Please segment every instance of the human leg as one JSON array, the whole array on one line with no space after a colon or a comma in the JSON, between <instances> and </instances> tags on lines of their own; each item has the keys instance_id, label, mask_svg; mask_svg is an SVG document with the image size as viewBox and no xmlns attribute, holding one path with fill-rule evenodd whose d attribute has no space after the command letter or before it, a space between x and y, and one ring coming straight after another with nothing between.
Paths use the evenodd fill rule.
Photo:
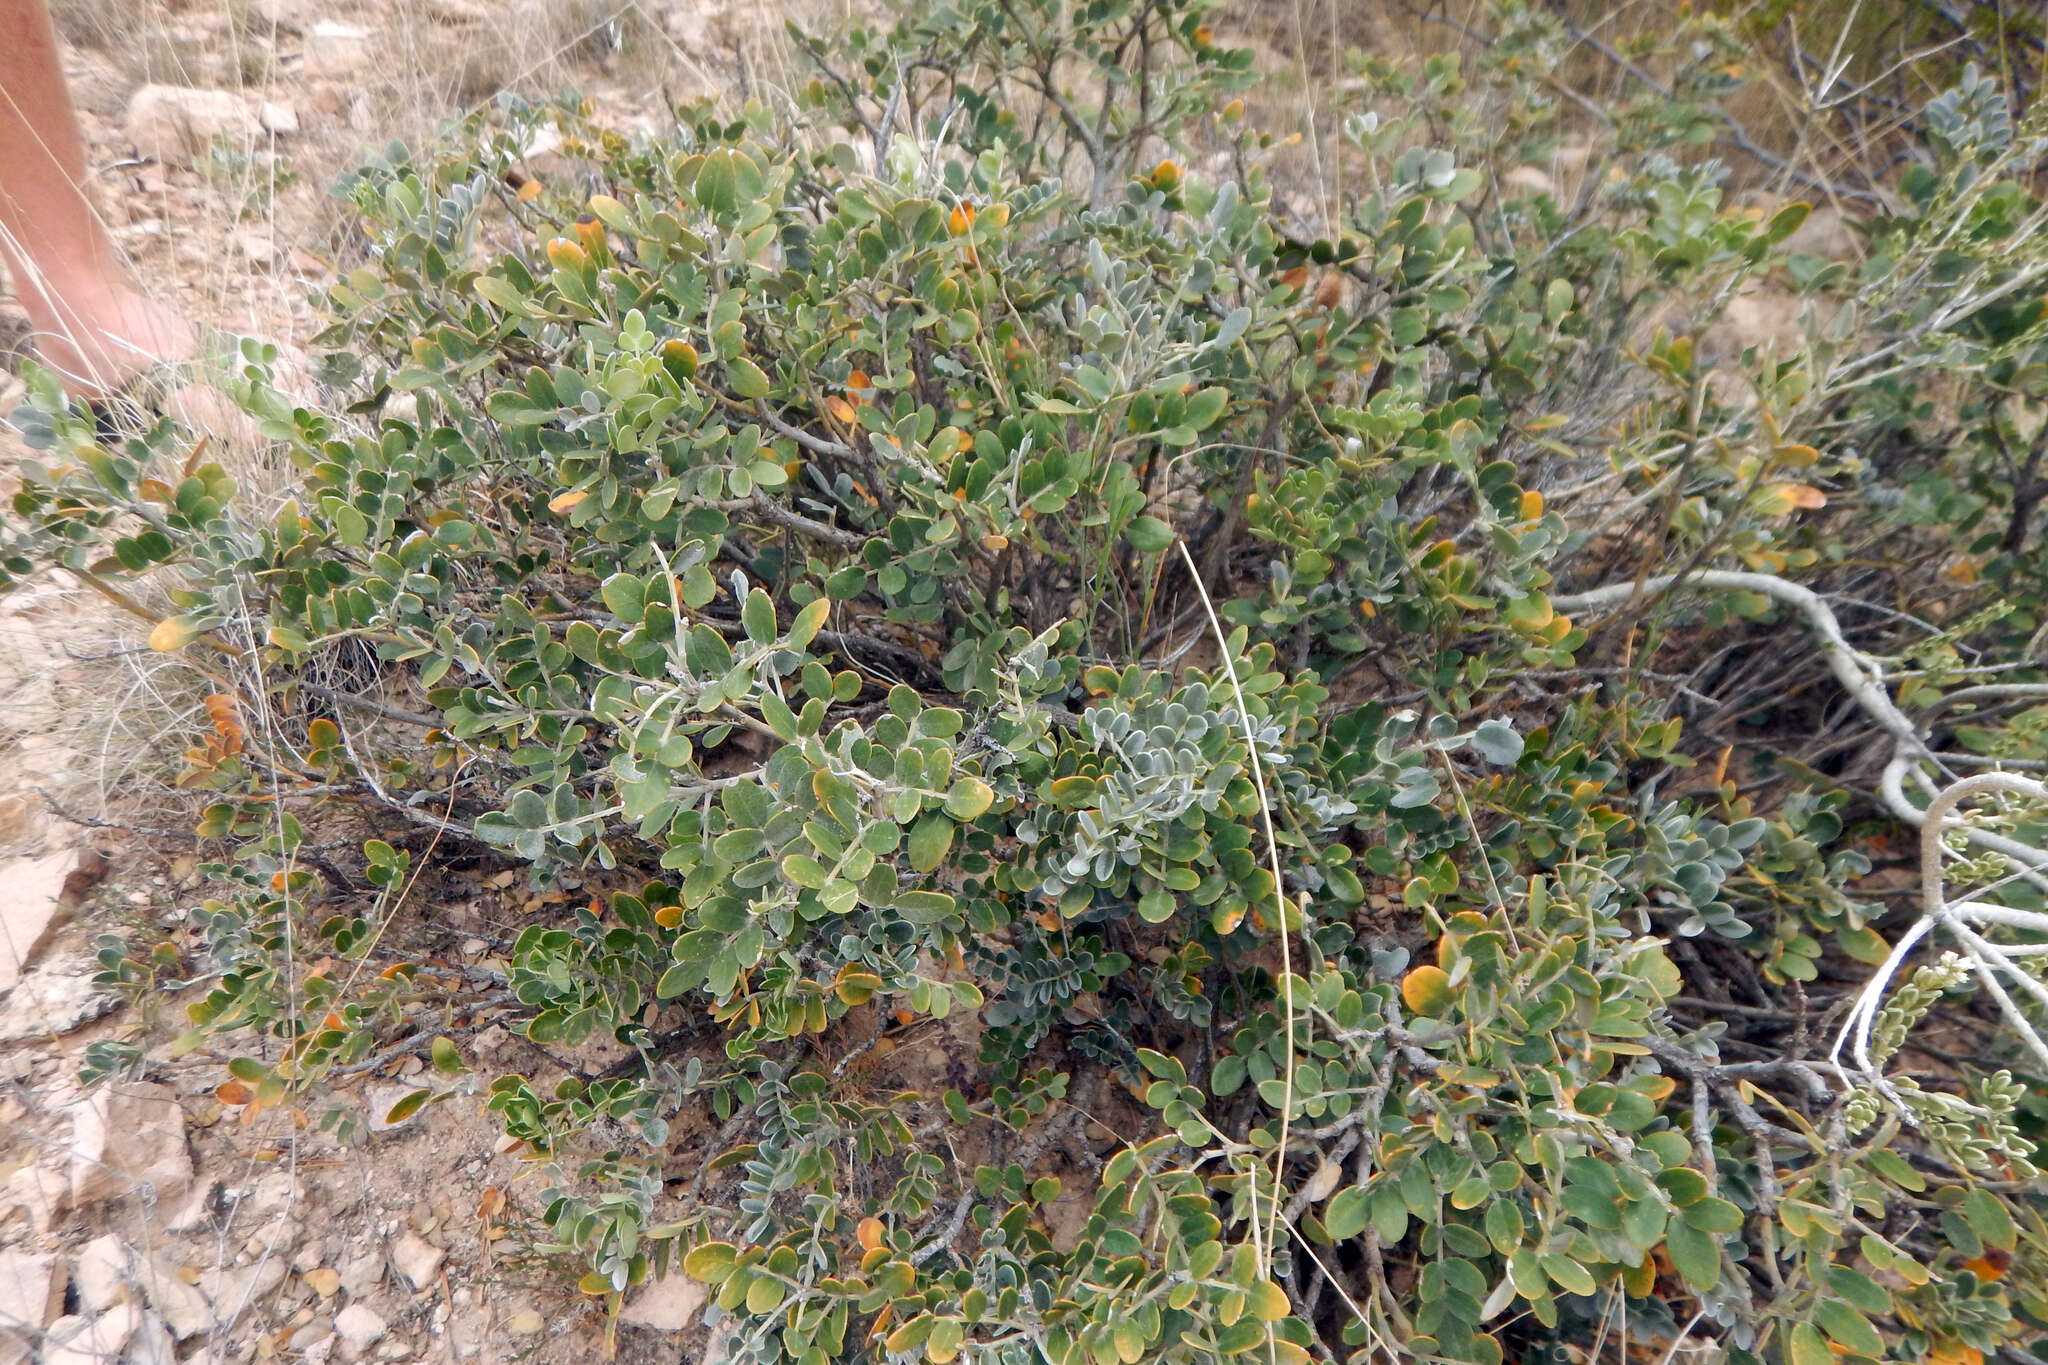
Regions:
<instances>
[{"instance_id":1,"label":"human leg","mask_svg":"<svg viewBox=\"0 0 2048 1365\"><path fill-rule=\"evenodd\" d=\"M0 0L0 249L33 328L39 357L66 376L67 386L83 394L105 393L158 361L188 358L198 346L196 332L184 319L146 298L131 284L85 193L84 149L64 85L57 44L45 0Z\"/></svg>"}]
</instances>

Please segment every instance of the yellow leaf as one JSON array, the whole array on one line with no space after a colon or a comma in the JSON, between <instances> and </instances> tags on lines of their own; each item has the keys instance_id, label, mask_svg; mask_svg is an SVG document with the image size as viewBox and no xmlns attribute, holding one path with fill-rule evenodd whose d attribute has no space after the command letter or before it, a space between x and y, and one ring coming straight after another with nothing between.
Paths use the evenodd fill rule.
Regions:
<instances>
[{"instance_id":1,"label":"yellow leaf","mask_svg":"<svg viewBox=\"0 0 2048 1365\"><path fill-rule=\"evenodd\" d=\"M588 490L572 490L560 494L549 501L549 510L559 515L564 514L588 497Z\"/></svg>"},{"instance_id":2,"label":"yellow leaf","mask_svg":"<svg viewBox=\"0 0 2048 1365\"><path fill-rule=\"evenodd\" d=\"M190 643L201 632L198 623L188 616L181 616L164 619L154 627L149 635L148 642L151 649L160 652L175 652Z\"/></svg>"},{"instance_id":3,"label":"yellow leaf","mask_svg":"<svg viewBox=\"0 0 2048 1365\"><path fill-rule=\"evenodd\" d=\"M1261 1279L1252 1285L1248 1297L1248 1306L1258 1319L1265 1322L1276 1322L1288 1316L1290 1309L1289 1299L1285 1292L1274 1281Z\"/></svg>"}]
</instances>

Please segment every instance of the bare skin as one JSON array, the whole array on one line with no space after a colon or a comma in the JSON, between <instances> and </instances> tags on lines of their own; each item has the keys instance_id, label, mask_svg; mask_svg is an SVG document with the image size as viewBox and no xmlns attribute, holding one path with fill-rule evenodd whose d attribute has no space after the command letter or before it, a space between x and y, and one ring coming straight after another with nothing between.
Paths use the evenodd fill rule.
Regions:
<instances>
[{"instance_id":1,"label":"bare skin","mask_svg":"<svg viewBox=\"0 0 2048 1365\"><path fill-rule=\"evenodd\" d=\"M158 362L186 360L196 355L200 338L190 322L148 299L134 287L82 189L86 179L84 149L64 85L57 44L45 0L0 0L0 254L13 278L17 298L30 317L39 359L65 376L67 388L83 397L107 394Z\"/></svg>"}]
</instances>

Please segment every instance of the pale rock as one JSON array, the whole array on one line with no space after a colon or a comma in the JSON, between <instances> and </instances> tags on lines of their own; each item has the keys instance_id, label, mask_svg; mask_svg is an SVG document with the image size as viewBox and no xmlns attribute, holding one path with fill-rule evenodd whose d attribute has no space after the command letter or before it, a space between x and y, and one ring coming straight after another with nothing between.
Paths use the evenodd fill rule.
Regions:
<instances>
[{"instance_id":1,"label":"pale rock","mask_svg":"<svg viewBox=\"0 0 2048 1365\"><path fill-rule=\"evenodd\" d=\"M265 101L260 104L257 117L260 125L265 131L279 136L296 135L302 128L296 105L278 101Z\"/></svg>"},{"instance_id":2,"label":"pale rock","mask_svg":"<svg viewBox=\"0 0 2048 1365\"><path fill-rule=\"evenodd\" d=\"M119 1006L119 998L93 982L100 969L96 962L85 956L64 956L40 964L26 974L6 996L5 1007L0 1010L0 1043L66 1035L107 1015Z\"/></svg>"},{"instance_id":3,"label":"pale rock","mask_svg":"<svg viewBox=\"0 0 2048 1365\"><path fill-rule=\"evenodd\" d=\"M411 1232L405 1232L394 1244L391 1255L392 1263L414 1290L423 1290L433 1284L446 1255L443 1249L436 1247Z\"/></svg>"},{"instance_id":4,"label":"pale rock","mask_svg":"<svg viewBox=\"0 0 2048 1365\"><path fill-rule=\"evenodd\" d=\"M319 1342L326 1340L334 1335L334 1329L329 1323L314 1321L305 1324L294 1330L288 1341L287 1349L296 1352L303 1353Z\"/></svg>"},{"instance_id":5,"label":"pale rock","mask_svg":"<svg viewBox=\"0 0 2048 1365\"><path fill-rule=\"evenodd\" d=\"M71 1198L79 1206L135 1190L152 1192L157 1201L177 1200L189 1186L194 1175L186 1141L184 1114L170 1088L147 1082L112 1082L97 1089L74 1108L71 1162Z\"/></svg>"},{"instance_id":6,"label":"pale rock","mask_svg":"<svg viewBox=\"0 0 2048 1365\"><path fill-rule=\"evenodd\" d=\"M1583 175L1590 163L1593 155L1593 148L1590 142L1579 140L1561 142L1552 154L1550 163L1552 175L1560 181Z\"/></svg>"},{"instance_id":7,"label":"pale rock","mask_svg":"<svg viewBox=\"0 0 2048 1365\"><path fill-rule=\"evenodd\" d=\"M729 1315L710 1332L705 1345L704 1353L696 1365L725 1365L730 1359L742 1324L740 1319Z\"/></svg>"},{"instance_id":8,"label":"pale rock","mask_svg":"<svg viewBox=\"0 0 2048 1365\"><path fill-rule=\"evenodd\" d=\"M68 1204L71 1182L66 1170L46 1165L32 1165L15 1172L9 1179L0 1206L26 1209L33 1230L39 1235L49 1232Z\"/></svg>"},{"instance_id":9,"label":"pale rock","mask_svg":"<svg viewBox=\"0 0 2048 1365\"><path fill-rule=\"evenodd\" d=\"M0 992L14 988L46 943L52 930L61 922L67 882L79 867L81 855L78 849L68 849L34 858L0 860Z\"/></svg>"},{"instance_id":10,"label":"pale rock","mask_svg":"<svg viewBox=\"0 0 2048 1365\"><path fill-rule=\"evenodd\" d=\"M563 174L569 169L571 159L561 153L565 140L560 131L552 125L543 125L535 130L521 149L520 160L526 172L544 179Z\"/></svg>"},{"instance_id":11,"label":"pale rock","mask_svg":"<svg viewBox=\"0 0 2048 1365\"><path fill-rule=\"evenodd\" d=\"M388 1326L384 1318L364 1304L353 1303L336 1315L332 1323L332 1330L352 1352L359 1353L367 1350L384 1336Z\"/></svg>"},{"instance_id":12,"label":"pale rock","mask_svg":"<svg viewBox=\"0 0 2048 1365\"><path fill-rule=\"evenodd\" d=\"M235 147L253 144L262 128L257 116L239 94L230 91L151 84L141 87L130 99L124 123L125 134L139 156L170 166L190 166L217 138Z\"/></svg>"},{"instance_id":13,"label":"pale rock","mask_svg":"<svg viewBox=\"0 0 2048 1365\"><path fill-rule=\"evenodd\" d=\"M129 1297L133 1276L133 1253L117 1234L108 1233L89 1242L78 1254L73 1274L80 1307L83 1311L95 1313L108 1309Z\"/></svg>"},{"instance_id":14,"label":"pale rock","mask_svg":"<svg viewBox=\"0 0 2048 1365\"><path fill-rule=\"evenodd\" d=\"M122 1355L122 1365L177 1365L174 1339L162 1320L153 1314L145 1314Z\"/></svg>"},{"instance_id":15,"label":"pale rock","mask_svg":"<svg viewBox=\"0 0 2048 1365\"><path fill-rule=\"evenodd\" d=\"M198 1181L166 1224L168 1231L182 1234L215 1224L218 1220L221 1206L220 1201L223 1182L218 1176L210 1176Z\"/></svg>"},{"instance_id":16,"label":"pale rock","mask_svg":"<svg viewBox=\"0 0 2048 1365\"><path fill-rule=\"evenodd\" d=\"M693 0L689 3L667 6L662 16L664 30L669 38L687 50L698 50L708 46L711 41L710 22L703 5Z\"/></svg>"},{"instance_id":17,"label":"pale rock","mask_svg":"<svg viewBox=\"0 0 2048 1365\"><path fill-rule=\"evenodd\" d=\"M374 1134L390 1132L404 1127L418 1116L417 1111L395 1123L388 1121L388 1117L394 1107L407 1096L422 1088L416 1085L395 1084L371 1087L364 1093L369 1131ZM387 413L391 406L387 403Z\"/></svg>"},{"instance_id":18,"label":"pale rock","mask_svg":"<svg viewBox=\"0 0 2048 1365\"><path fill-rule=\"evenodd\" d=\"M259 1179L251 1186L236 1195L236 1215L243 1219L266 1219L282 1213L294 1203L297 1189L293 1173L288 1170L277 1170Z\"/></svg>"},{"instance_id":19,"label":"pale rock","mask_svg":"<svg viewBox=\"0 0 2048 1365\"><path fill-rule=\"evenodd\" d=\"M648 1282L624 1308L620 1320L627 1324L663 1331L680 1331L692 1325L710 1294L706 1285L678 1272L661 1279Z\"/></svg>"},{"instance_id":20,"label":"pale rock","mask_svg":"<svg viewBox=\"0 0 2048 1365\"><path fill-rule=\"evenodd\" d=\"M456 26L482 23L492 17L492 12L473 0L422 0L428 17L443 24Z\"/></svg>"},{"instance_id":21,"label":"pale rock","mask_svg":"<svg viewBox=\"0 0 2048 1365\"><path fill-rule=\"evenodd\" d=\"M491 1322L489 1309L483 1306L475 1306L448 1314L445 1323L436 1328L455 1358L459 1360L481 1354L490 1335Z\"/></svg>"},{"instance_id":22,"label":"pale rock","mask_svg":"<svg viewBox=\"0 0 2048 1365\"><path fill-rule=\"evenodd\" d=\"M1782 244L1784 251L1815 255L1832 261L1847 262L1859 260L1863 253L1863 240L1852 223L1840 210L1827 206L1814 208L1800 226Z\"/></svg>"},{"instance_id":23,"label":"pale rock","mask_svg":"<svg viewBox=\"0 0 2048 1365\"><path fill-rule=\"evenodd\" d=\"M1728 301L1719 319L1701 333L1701 352L1710 361L1736 359L1744 349L1755 346L1760 354L1773 351L1781 358L1797 352L1805 346L1805 331L1802 317L1810 301L1790 291L1759 285L1743 290Z\"/></svg>"},{"instance_id":24,"label":"pale rock","mask_svg":"<svg viewBox=\"0 0 2048 1365\"><path fill-rule=\"evenodd\" d=\"M343 1263L340 1269L340 1286L354 1299L359 1299L382 1283L386 1273L386 1257L378 1250L365 1250Z\"/></svg>"},{"instance_id":25,"label":"pale rock","mask_svg":"<svg viewBox=\"0 0 2048 1365\"><path fill-rule=\"evenodd\" d=\"M0 1251L0 1339L4 1339L9 1328L34 1333L58 1320L63 1306L67 1281L63 1265L55 1255Z\"/></svg>"},{"instance_id":26,"label":"pale rock","mask_svg":"<svg viewBox=\"0 0 2048 1365\"><path fill-rule=\"evenodd\" d=\"M311 0L253 0L253 11L256 17L268 24L296 32L303 24Z\"/></svg>"},{"instance_id":27,"label":"pale rock","mask_svg":"<svg viewBox=\"0 0 2048 1365\"><path fill-rule=\"evenodd\" d=\"M199 1287L211 1302L216 1316L225 1324L231 1324L274 1292L285 1279L288 1270L282 1257L264 1256L245 1266L210 1269L202 1273Z\"/></svg>"},{"instance_id":28,"label":"pale rock","mask_svg":"<svg viewBox=\"0 0 2048 1365\"><path fill-rule=\"evenodd\" d=\"M142 1321L143 1311L136 1303L122 1303L91 1319L77 1318L77 1328L67 1331L53 1323L43 1354L44 1365L114 1365Z\"/></svg>"},{"instance_id":29,"label":"pale rock","mask_svg":"<svg viewBox=\"0 0 2048 1365\"><path fill-rule=\"evenodd\" d=\"M267 268L275 263L279 254L278 244L270 232L251 229L244 229L235 234L236 245L245 259L255 266Z\"/></svg>"},{"instance_id":30,"label":"pale rock","mask_svg":"<svg viewBox=\"0 0 2048 1365\"><path fill-rule=\"evenodd\" d=\"M372 31L334 20L321 20L305 28L302 61L303 74L313 77L329 77L350 74L367 64L372 54Z\"/></svg>"},{"instance_id":31,"label":"pale rock","mask_svg":"<svg viewBox=\"0 0 2048 1365\"><path fill-rule=\"evenodd\" d=\"M1528 196L1554 194L1555 183L1551 175L1538 167L1525 165L1512 168L1501 177L1501 183L1506 187Z\"/></svg>"},{"instance_id":32,"label":"pale rock","mask_svg":"<svg viewBox=\"0 0 2048 1365\"><path fill-rule=\"evenodd\" d=\"M539 1335L544 1328L544 1319L538 1311L529 1308L513 1314L505 1322L506 1329L511 1335L523 1337Z\"/></svg>"},{"instance_id":33,"label":"pale rock","mask_svg":"<svg viewBox=\"0 0 2048 1365\"><path fill-rule=\"evenodd\" d=\"M166 1257L157 1257L144 1261L141 1269L142 1288L146 1302L162 1318L176 1341L183 1341L208 1329L212 1322L212 1312L205 1295L181 1276L176 1262Z\"/></svg>"}]
</instances>

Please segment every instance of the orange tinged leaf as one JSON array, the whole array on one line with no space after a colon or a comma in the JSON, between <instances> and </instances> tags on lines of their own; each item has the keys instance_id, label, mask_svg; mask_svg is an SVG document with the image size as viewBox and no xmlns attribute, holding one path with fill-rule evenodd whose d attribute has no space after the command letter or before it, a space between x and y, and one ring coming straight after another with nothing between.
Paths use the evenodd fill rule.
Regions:
<instances>
[{"instance_id":1,"label":"orange tinged leaf","mask_svg":"<svg viewBox=\"0 0 2048 1365\"><path fill-rule=\"evenodd\" d=\"M1170 158L1163 160L1154 168L1151 179L1155 187L1165 190L1171 190L1180 183L1182 176L1181 168Z\"/></svg>"},{"instance_id":2,"label":"orange tinged leaf","mask_svg":"<svg viewBox=\"0 0 2048 1365\"><path fill-rule=\"evenodd\" d=\"M520 202L531 202L539 197L543 190L542 182L535 179L528 179L517 189L516 196Z\"/></svg>"},{"instance_id":3,"label":"orange tinged leaf","mask_svg":"<svg viewBox=\"0 0 2048 1365\"><path fill-rule=\"evenodd\" d=\"M569 270L578 270L588 262L588 252L576 242L558 236L547 244L546 253L551 264L558 269Z\"/></svg>"},{"instance_id":4,"label":"orange tinged leaf","mask_svg":"<svg viewBox=\"0 0 2048 1365\"><path fill-rule=\"evenodd\" d=\"M1540 491L1528 490L1522 494L1519 510L1520 519L1524 521L1533 521L1542 516L1544 509L1544 497Z\"/></svg>"},{"instance_id":5,"label":"orange tinged leaf","mask_svg":"<svg viewBox=\"0 0 2048 1365\"><path fill-rule=\"evenodd\" d=\"M972 228L976 215L974 204L963 201L951 210L948 220L949 233L954 236L964 235Z\"/></svg>"},{"instance_id":6,"label":"orange tinged leaf","mask_svg":"<svg viewBox=\"0 0 2048 1365\"><path fill-rule=\"evenodd\" d=\"M695 377L699 366L699 355L693 345L672 337L663 343L661 353L664 360L686 380Z\"/></svg>"},{"instance_id":7,"label":"orange tinged leaf","mask_svg":"<svg viewBox=\"0 0 2048 1365\"><path fill-rule=\"evenodd\" d=\"M851 426L857 424L858 418L855 408L843 398L835 396L827 399L825 405L828 414L843 425Z\"/></svg>"},{"instance_id":8,"label":"orange tinged leaf","mask_svg":"<svg viewBox=\"0 0 2048 1365\"><path fill-rule=\"evenodd\" d=\"M1783 491L1785 496L1792 506L1808 510L1817 510L1825 506L1827 501L1826 494L1819 489L1808 485L1793 484L1786 485Z\"/></svg>"},{"instance_id":9,"label":"orange tinged leaf","mask_svg":"<svg viewBox=\"0 0 2048 1365\"><path fill-rule=\"evenodd\" d=\"M550 510L558 515L565 514L576 506L588 496L588 490L571 490L557 495L548 504Z\"/></svg>"},{"instance_id":10,"label":"orange tinged leaf","mask_svg":"<svg viewBox=\"0 0 2048 1365\"><path fill-rule=\"evenodd\" d=\"M1278 278L1280 283L1290 289L1299 290L1305 287L1309 273L1307 266L1298 266L1281 273Z\"/></svg>"},{"instance_id":11,"label":"orange tinged leaf","mask_svg":"<svg viewBox=\"0 0 2048 1365\"><path fill-rule=\"evenodd\" d=\"M1986 1249L1984 1256L1966 1260L1962 1263L1964 1268L1970 1270L1981 1281L1988 1283L2001 1280L2009 1270L2013 1259L2011 1253L1997 1248Z\"/></svg>"},{"instance_id":12,"label":"orange tinged leaf","mask_svg":"<svg viewBox=\"0 0 2048 1365\"><path fill-rule=\"evenodd\" d=\"M871 1216L860 1221L857 1228L857 1240L864 1251L872 1251L881 1245L884 1229L881 1220Z\"/></svg>"},{"instance_id":13,"label":"orange tinged leaf","mask_svg":"<svg viewBox=\"0 0 2048 1365\"><path fill-rule=\"evenodd\" d=\"M1413 1012L1433 1015L1451 1000L1449 975L1441 968L1433 965L1423 965L1413 969L1403 978L1401 992L1403 1000Z\"/></svg>"},{"instance_id":14,"label":"orange tinged leaf","mask_svg":"<svg viewBox=\"0 0 2048 1365\"><path fill-rule=\"evenodd\" d=\"M255 1097L253 1090L242 1082L231 1080L216 1088L215 1097L223 1104L233 1106L243 1106L252 1103Z\"/></svg>"}]
</instances>

